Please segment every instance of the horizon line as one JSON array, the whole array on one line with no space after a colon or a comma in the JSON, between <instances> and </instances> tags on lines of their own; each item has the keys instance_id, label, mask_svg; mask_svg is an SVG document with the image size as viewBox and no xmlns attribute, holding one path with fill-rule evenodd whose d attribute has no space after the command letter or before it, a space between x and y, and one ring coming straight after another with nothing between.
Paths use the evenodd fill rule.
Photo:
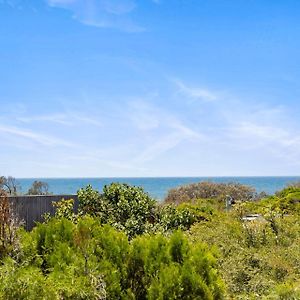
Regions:
<instances>
[{"instance_id":1,"label":"horizon line","mask_svg":"<svg viewBox=\"0 0 300 300\"><path fill-rule=\"evenodd\" d=\"M207 176L200 175L196 176L111 176L103 177L105 176L97 177L88 177L90 176L84 177L17 177L11 176L17 179L119 179L138 179L142 178L146 179L157 178L231 178L235 177L242 178L264 178L269 177L278 178L287 177L285 178L292 177L300 177L300 175L223 175L225 176L219 175L211 175Z\"/></svg>"}]
</instances>

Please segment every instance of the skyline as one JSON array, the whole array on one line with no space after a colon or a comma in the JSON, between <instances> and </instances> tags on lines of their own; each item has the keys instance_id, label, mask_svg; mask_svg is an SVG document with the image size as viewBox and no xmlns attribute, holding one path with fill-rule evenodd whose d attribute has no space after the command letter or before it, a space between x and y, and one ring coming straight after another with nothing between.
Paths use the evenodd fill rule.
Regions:
<instances>
[{"instance_id":1,"label":"skyline","mask_svg":"<svg viewBox=\"0 0 300 300\"><path fill-rule=\"evenodd\" d=\"M10 1L0 0L0 166L2 175L11 175L15 177L127 177L262 176L300 176L300 138L299 109L300 47L299 31L300 3L292 0L275 2L254 0L246 4L239 0L227 1L173 1L172 5L166 1L88 0Z\"/></svg>"}]
</instances>

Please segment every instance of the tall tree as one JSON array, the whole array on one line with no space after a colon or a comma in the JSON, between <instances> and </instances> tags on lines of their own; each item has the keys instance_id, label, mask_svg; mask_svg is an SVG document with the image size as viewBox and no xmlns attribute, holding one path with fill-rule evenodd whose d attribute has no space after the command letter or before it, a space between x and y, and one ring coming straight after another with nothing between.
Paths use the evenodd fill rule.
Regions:
<instances>
[{"instance_id":1,"label":"tall tree","mask_svg":"<svg viewBox=\"0 0 300 300\"><path fill-rule=\"evenodd\" d=\"M14 177L10 176L4 177L6 176L1 176L0 179L0 189L5 191L10 195L17 195L18 192L20 188L18 183L16 179Z\"/></svg>"},{"instance_id":2,"label":"tall tree","mask_svg":"<svg viewBox=\"0 0 300 300\"><path fill-rule=\"evenodd\" d=\"M28 191L27 194L30 195L49 195L49 191L48 190L49 188L48 183L41 181L34 181L32 185Z\"/></svg>"}]
</instances>

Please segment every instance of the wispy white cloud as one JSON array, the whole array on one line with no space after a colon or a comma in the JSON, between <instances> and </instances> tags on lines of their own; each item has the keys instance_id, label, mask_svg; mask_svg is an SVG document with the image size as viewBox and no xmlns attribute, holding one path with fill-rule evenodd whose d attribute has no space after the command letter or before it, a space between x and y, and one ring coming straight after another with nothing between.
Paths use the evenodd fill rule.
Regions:
<instances>
[{"instance_id":1,"label":"wispy white cloud","mask_svg":"<svg viewBox=\"0 0 300 300\"><path fill-rule=\"evenodd\" d=\"M208 103L205 107L199 106L197 101L190 102L192 108L197 112L201 112L206 121L202 125L206 130L206 139L211 147L227 150L227 155L231 156L230 149L234 152L239 154L252 152L252 156L253 164L256 164L255 158L263 157L267 157L271 160L279 162L299 165L300 157L300 129L294 121L293 115L292 111L282 104L272 104L272 101L258 101L246 95L239 95L226 91L226 93L213 92L209 89L202 86L192 86L178 79L174 81L182 97L186 99L200 99ZM218 150L211 149L211 153L218 153ZM192 116L194 112L189 111L189 115Z\"/></svg>"},{"instance_id":2,"label":"wispy white cloud","mask_svg":"<svg viewBox=\"0 0 300 300\"><path fill-rule=\"evenodd\" d=\"M300 132L296 130L294 131L290 130L285 126L279 126L275 124L270 124L266 125L259 122L248 122L247 121L238 123L231 129L229 134L231 138L241 142L243 147L250 149L254 149L256 148L262 151L267 151L280 157L285 157L286 160L292 160L296 163L300 163Z\"/></svg>"},{"instance_id":3,"label":"wispy white cloud","mask_svg":"<svg viewBox=\"0 0 300 300\"><path fill-rule=\"evenodd\" d=\"M56 123L61 125L72 126L84 123L84 124L88 124L96 126L102 126L101 122L98 118L90 116L85 115L77 112L67 112L65 113L58 113L42 115L26 116L17 117L17 120L25 123L44 122Z\"/></svg>"},{"instance_id":4,"label":"wispy white cloud","mask_svg":"<svg viewBox=\"0 0 300 300\"><path fill-rule=\"evenodd\" d=\"M130 101L128 104L128 110L127 117L134 125L138 130L146 130L144 131L156 129L161 125L161 120L158 114L157 109L152 106L148 102L139 100L134 100L136 101Z\"/></svg>"},{"instance_id":5,"label":"wispy white cloud","mask_svg":"<svg viewBox=\"0 0 300 300\"><path fill-rule=\"evenodd\" d=\"M157 157L174 148L181 143L184 139L184 137L179 134L173 133L170 134L158 139L146 147L134 160L134 161L138 163L142 163L156 159Z\"/></svg>"},{"instance_id":6,"label":"wispy white cloud","mask_svg":"<svg viewBox=\"0 0 300 300\"><path fill-rule=\"evenodd\" d=\"M10 136L10 135L20 137L31 141L38 144L45 146L59 146L72 147L75 145L72 143L68 142L65 140L51 136L45 135L46 134L37 133L31 130L27 130L22 128L10 126L2 125L0 123L0 133Z\"/></svg>"},{"instance_id":7,"label":"wispy white cloud","mask_svg":"<svg viewBox=\"0 0 300 300\"><path fill-rule=\"evenodd\" d=\"M58 108L59 113L48 113L32 115L29 108L9 114L1 120L0 124L11 124L0 126L1 145L6 138L4 147L11 149L23 146L29 150L15 151L29 157L33 154L38 164L43 162L43 153L51 149L48 169L52 176L58 176L62 172L68 176L126 176L187 175L238 175L252 175L287 174L300 165L300 126L293 124L292 112L285 106L249 99L248 95L238 95L228 92L214 92L202 85L196 87L187 82L183 85L198 90L205 90L211 95L210 100L191 101L186 101L191 98L191 93L174 94L174 89L163 96L156 92L138 96L127 96L112 103L99 103L98 98L87 97L89 102L72 103L65 104ZM51 167L52 163L61 163L66 167L61 171ZM163 97L171 97L166 103ZM76 142L76 146L64 139ZM72 144L72 149L64 149ZM199 94L192 99L198 100ZM31 129L25 129L19 125L24 126ZM9 140L7 136L15 136ZM52 123L60 124L55 127ZM76 128L74 124L81 124ZM43 129L47 134L43 134Z\"/></svg>"},{"instance_id":8,"label":"wispy white cloud","mask_svg":"<svg viewBox=\"0 0 300 300\"><path fill-rule=\"evenodd\" d=\"M235 148L241 151L269 151L269 153L273 152L274 147L276 148L281 147L281 141L279 141L286 133L283 129L268 125L264 125L250 121L241 121L231 125L227 125L226 131L224 131L225 135L225 140L227 144L231 144ZM268 149L269 146L272 145L272 147Z\"/></svg>"},{"instance_id":9,"label":"wispy white cloud","mask_svg":"<svg viewBox=\"0 0 300 300\"><path fill-rule=\"evenodd\" d=\"M179 92L185 96L189 98L190 98L207 102L209 102L217 100L217 95L213 92L205 88L199 87L193 87L189 86L182 81L178 79L173 80L173 81L176 85Z\"/></svg>"},{"instance_id":10,"label":"wispy white cloud","mask_svg":"<svg viewBox=\"0 0 300 300\"><path fill-rule=\"evenodd\" d=\"M186 128L182 128L177 132L173 132L165 135L157 139L147 146L134 160L134 162L143 163L156 159L160 156L169 151L175 148L183 142L185 141L197 139L201 136L200 135L191 131L190 129Z\"/></svg>"},{"instance_id":11,"label":"wispy white cloud","mask_svg":"<svg viewBox=\"0 0 300 300\"><path fill-rule=\"evenodd\" d=\"M42 122L46 122L57 123L63 125L71 125L74 123L69 120L65 114L50 114L48 115L29 116L19 117L17 117L17 120L22 122L25 123Z\"/></svg>"},{"instance_id":12,"label":"wispy white cloud","mask_svg":"<svg viewBox=\"0 0 300 300\"><path fill-rule=\"evenodd\" d=\"M82 123L93 125L99 127L101 127L103 125L101 121L99 119L88 116L78 114L74 113L72 113L71 112L70 117L74 119L76 123L78 123L77 121L81 122Z\"/></svg>"},{"instance_id":13,"label":"wispy white cloud","mask_svg":"<svg viewBox=\"0 0 300 300\"><path fill-rule=\"evenodd\" d=\"M11 6L11 7L19 9L22 8L22 1L20 0L0 0L0 4L5 4Z\"/></svg>"},{"instance_id":14,"label":"wispy white cloud","mask_svg":"<svg viewBox=\"0 0 300 300\"><path fill-rule=\"evenodd\" d=\"M269 125L263 125L256 123L244 121L240 123L236 124L234 128L232 128L232 132L234 132L236 137L247 138L251 138L262 139L266 142L275 141L277 141L281 143L286 140L289 136L288 132L284 129Z\"/></svg>"},{"instance_id":15,"label":"wispy white cloud","mask_svg":"<svg viewBox=\"0 0 300 300\"><path fill-rule=\"evenodd\" d=\"M299 164L300 158L300 129L291 122L291 111L289 111L282 105L272 106L268 105L239 102L235 101L234 104L230 103L224 108L222 108L222 116L226 116L223 120L223 133L222 141L231 146L241 151L252 151L254 156L255 151L259 155L263 155L271 157L279 162L284 162L288 163Z\"/></svg>"},{"instance_id":16,"label":"wispy white cloud","mask_svg":"<svg viewBox=\"0 0 300 300\"><path fill-rule=\"evenodd\" d=\"M182 122L179 117L156 106L145 101L140 100L138 101L129 102L129 117L133 122L137 129L143 131L143 138L148 141L139 152L133 161L133 163L142 163L153 160L167 152L175 148L185 141L203 139L204 135L194 130Z\"/></svg>"},{"instance_id":17,"label":"wispy white cloud","mask_svg":"<svg viewBox=\"0 0 300 300\"><path fill-rule=\"evenodd\" d=\"M136 8L136 4L134 0L46 0L49 6L53 7L62 8L68 10L72 12L73 18L84 24L91 26L106 28L114 28L125 31L130 32L139 32L144 31L144 28L134 23L130 15L131 12Z\"/></svg>"},{"instance_id":18,"label":"wispy white cloud","mask_svg":"<svg viewBox=\"0 0 300 300\"><path fill-rule=\"evenodd\" d=\"M23 10L28 9L34 12L37 12L37 8L36 7L39 1L33 1L15 0L0 0L0 5L6 5L16 10L22 11Z\"/></svg>"},{"instance_id":19,"label":"wispy white cloud","mask_svg":"<svg viewBox=\"0 0 300 300\"><path fill-rule=\"evenodd\" d=\"M203 139L205 138L205 135L194 130L180 122L179 120L173 119L169 124L170 128L173 128L183 136L190 138Z\"/></svg>"},{"instance_id":20,"label":"wispy white cloud","mask_svg":"<svg viewBox=\"0 0 300 300\"><path fill-rule=\"evenodd\" d=\"M136 128L140 130L151 131L158 129L160 130L165 129L172 130L178 132L183 132L193 135L198 137L201 135L182 123L179 117L172 113L172 111L167 111L160 107L156 106L149 100L137 99L128 103L128 109L126 117L132 121ZM126 113L123 111L124 115Z\"/></svg>"}]
</instances>

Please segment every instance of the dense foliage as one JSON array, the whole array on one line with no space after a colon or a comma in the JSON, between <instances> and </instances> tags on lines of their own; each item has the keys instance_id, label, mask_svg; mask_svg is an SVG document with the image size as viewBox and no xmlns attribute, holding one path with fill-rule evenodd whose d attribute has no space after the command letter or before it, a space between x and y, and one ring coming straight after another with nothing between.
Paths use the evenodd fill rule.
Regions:
<instances>
[{"instance_id":1,"label":"dense foliage","mask_svg":"<svg viewBox=\"0 0 300 300\"><path fill-rule=\"evenodd\" d=\"M223 285L214 267L216 263L214 255L201 243L195 243L191 244L181 232L175 232L168 238L161 235L146 235L138 237L129 242L126 235L108 225L102 226L98 219L90 217L81 217L76 224L64 218L59 219L55 218L44 224L39 224L31 233L21 232L21 242L20 253L15 257L5 257L0 268L0 299L147 299L222 299L223 291Z\"/></svg>"},{"instance_id":2,"label":"dense foliage","mask_svg":"<svg viewBox=\"0 0 300 300\"><path fill-rule=\"evenodd\" d=\"M249 201L254 200L258 198L254 188L238 183L225 183L203 182L198 183L190 184L177 187L169 190L168 194L165 200L166 203L173 203L180 204L178 203L193 201L199 199L209 199L213 198L222 202L229 198L234 202L239 201Z\"/></svg>"},{"instance_id":3,"label":"dense foliage","mask_svg":"<svg viewBox=\"0 0 300 300\"><path fill-rule=\"evenodd\" d=\"M299 214L300 204L300 189L296 187L288 187L275 195L258 202L238 203L230 213L219 212L217 217L213 218L210 222L204 222L196 224L191 228L189 235L191 240L205 242L211 245L217 246L220 251L219 269L226 284L229 298L238 299L300 299L300 250L299 246L300 236L300 218Z\"/></svg>"},{"instance_id":4,"label":"dense foliage","mask_svg":"<svg viewBox=\"0 0 300 300\"><path fill-rule=\"evenodd\" d=\"M84 189L79 190L78 194L79 204L79 212L83 214L88 214L92 216L96 216L100 219L102 223L106 223L110 224L116 228L124 231L129 237L146 232L150 224L155 202L148 194L144 192L142 188L131 186L124 184L113 183L110 185L104 187L102 194L88 186Z\"/></svg>"},{"instance_id":5,"label":"dense foliage","mask_svg":"<svg viewBox=\"0 0 300 300\"><path fill-rule=\"evenodd\" d=\"M300 299L300 184L294 184L271 196L258 200L258 196L252 188L236 184L217 184L205 183L179 188L170 192L166 202L158 204L140 188L117 183L104 187L102 193L88 186L78 192L79 204L78 210L74 210L74 200L63 200L54 204L56 208L55 216L38 225L30 233L20 229L6 217L4 224L7 231L0 231L0 238L6 239L1 249L0 280L0 299ZM1 202L0 213L8 212L7 202ZM229 196L233 200L231 209L226 208L225 203ZM13 234L14 240L9 241L9 229Z\"/></svg>"},{"instance_id":6,"label":"dense foliage","mask_svg":"<svg viewBox=\"0 0 300 300\"><path fill-rule=\"evenodd\" d=\"M79 215L88 214L92 216L98 217L103 224L109 224L116 228L125 232L130 238L145 233L152 233L158 231L162 231L166 232L178 229L187 229L195 222L205 217L205 212L199 211L193 205L177 208L174 205L160 206L146 193L139 187L130 186L126 184L115 183L105 186L102 193L89 186L78 191L79 207Z\"/></svg>"}]
</instances>

